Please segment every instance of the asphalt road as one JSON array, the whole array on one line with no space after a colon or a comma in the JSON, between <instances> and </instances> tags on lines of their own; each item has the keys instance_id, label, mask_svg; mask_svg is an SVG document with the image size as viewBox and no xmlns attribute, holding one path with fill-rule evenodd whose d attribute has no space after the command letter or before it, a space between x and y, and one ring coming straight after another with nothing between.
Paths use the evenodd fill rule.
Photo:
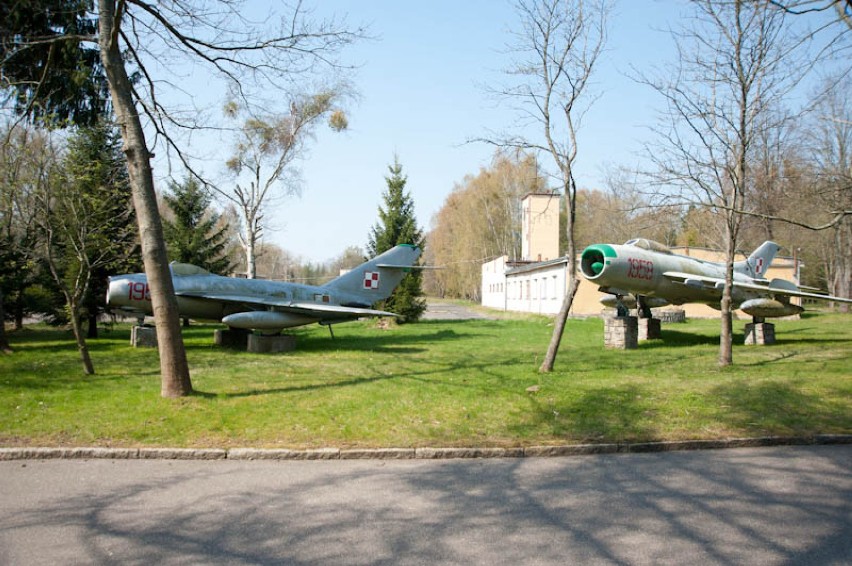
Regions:
<instances>
[{"instance_id":1,"label":"asphalt road","mask_svg":"<svg viewBox=\"0 0 852 566\"><path fill-rule=\"evenodd\" d=\"M59 460L0 461L0 564L304 564L852 564L852 445L842 445L568 457L464 460L278 461Z\"/></svg>"}]
</instances>

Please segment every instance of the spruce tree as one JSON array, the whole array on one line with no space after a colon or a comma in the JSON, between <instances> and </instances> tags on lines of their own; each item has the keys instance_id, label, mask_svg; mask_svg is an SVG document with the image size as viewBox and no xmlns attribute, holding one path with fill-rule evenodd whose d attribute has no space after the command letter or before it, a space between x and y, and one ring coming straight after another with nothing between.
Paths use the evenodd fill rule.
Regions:
<instances>
[{"instance_id":1,"label":"spruce tree","mask_svg":"<svg viewBox=\"0 0 852 566\"><path fill-rule=\"evenodd\" d=\"M196 179L189 177L181 183L171 182L169 186L170 194L163 195L164 200L174 215L174 219L163 218L164 234L171 260L196 265L216 274L225 274L234 267L225 253L228 241L228 224L219 226L220 215L211 209L211 198Z\"/></svg>"},{"instance_id":2,"label":"spruce tree","mask_svg":"<svg viewBox=\"0 0 852 566\"><path fill-rule=\"evenodd\" d=\"M368 252L371 258L376 256L400 244L412 244L424 248L423 232L418 228L414 211L414 203L410 194L405 192L407 177L402 172L402 166L396 156L393 165L388 167L390 175L386 177L387 189L383 195L384 206L379 208L379 221L372 227L368 245ZM426 304L422 289L422 271L412 270L406 275L390 297L380 303L377 307L400 315L399 322L416 322L425 310Z\"/></svg>"},{"instance_id":3,"label":"spruce tree","mask_svg":"<svg viewBox=\"0 0 852 566\"><path fill-rule=\"evenodd\" d=\"M84 253L91 280L82 301L82 312L88 319L87 338L98 338L97 317L107 310L106 297L110 275L135 271L141 268L134 209L132 205L128 171L122 151L121 138L116 124L105 117L91 126L80 128L70 137L65 162L66 184L75 195L71 202L77 202L84 208L72 207L72 211L84 217L80 226L73 230L80 235L86 232L85 252L65 253L66 262L80 261L79 253ZM59 240L60 247L74 246L78 248L85 244L64 238ZM69 278L76 270L72 269L64 275ZM62 268L66 271L70 265L66 263Z\"/></svg>"}]
</instances>

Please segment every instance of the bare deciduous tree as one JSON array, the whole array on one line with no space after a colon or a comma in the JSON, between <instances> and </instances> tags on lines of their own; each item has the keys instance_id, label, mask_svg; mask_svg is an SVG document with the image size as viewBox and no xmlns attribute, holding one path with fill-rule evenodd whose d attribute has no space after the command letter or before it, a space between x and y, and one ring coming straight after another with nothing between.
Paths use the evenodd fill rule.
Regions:
<instances>
[{"instance_id":1,"label":"bare deciduous tree","mask_svg":"<svg viewBox=\"0 0 852 566\"><path fill-rule=\"evenodd\" d=\"M719 363L723 366L732 364L732 294L733 266L743 214L750 210L747 196L754 181L753 156L762 130L770 131L781 126L771 118L787 116L772 111L783 106L784 98L800 81L808 69L805 61L797 58L803 39L791 36L785 21L785 12L767 2L694 0L695 17L682 31L675 33L679 60L659 80L644 80L666 99L668 109L657 132L661 141L648 154L657 167L656 181L660 186L676 188L675 202L708 208L718 213L722 224L721 238L726 259L725 283L722 295Z\"/></svg>"},{"instance_id":2,"label":"bare deciduous tree","mask_svg":"<svg viewBox=\"0 0 852 566\"><path fill-rule=\"evenodd\" d=\"M516 44L510 48L519 59L508 73L518 82L508 88L501 90L497 94L518 105L520 113L539 130L534 138L503 138L485 140L498 146L520 148L549 156L555 169L554 185L563 192L566 211L567 256L573 259L568 262L568 288L555 322L552 337L540 369L543 373L552 371L567 320L579 283L576 270L575 224L577 183L574 174L578 151L577 133L584 114L594 99L590 90L590 81L605 44L609 7L606 0L519 0L516 5L521 27L515 34Z\"/></svg>"},{"instance_id":3,"label":"bare deciduous tree","mask_svg":"<svg viewBox=\"0 0 852 566\"><path fill-rule=\"evenodd\" d=\"M170 0L155 3L142 0L98 0L93 6L98 28L95 32L48 33L43 37L28 37L19 33L8 34L14 52L42 49L47 43L64 51L86 43L96 43L109 86L110 99L122 135L138 221L145 269L148 279L158 336L163 397L187 396L192 390L186 356L180 333L180 323L157 206L152 169L153 148L159 144L191 168L190 160L174 128L200 128L207 118L202 111L179 112L165 92L192 100L194 93L180 82L185 79L173 70L199 66L230 85L242 104L264 106L292 90L296 78L312 76L318 69L339 68L335 59L341 48L362 35L360 30L352 32L336 21L315 21L298 0L283 17L250 17L253 6L237 1L198 2L191 0ZM17 92L34 97L43 93L42 83L21 85ZM40 75L43 82L52 76L48 69ZM146 126L154 135L149 145ZM31 109L37 105L26 103L21 106ZM86 28L70 26L68 30Z\"/></svg>"},{"instance_id":4,"label":"bare deciduous tree","mask_svg":"<svg viewBox=\"0 0 852 566\"><path fill-rule=\"evenodd\" d=\"M852 297L852 105L847 96L848 88L852 87L852 79L839 82L841 88L829 92L817 105L816 126L810 130L813 163L816 167L815 184L812 203L833 215L845 210L846 215L834 223L830 231L832 243L824 249L823 254L827 269L827 281L832 294L842 297ZM842 305L843 312L848 312L848 305Z\"/></svg>"},{"instance_id":5,"label":"bare deciduous tree","mask_svg":"<svg viewBox=\"0 0 852 566\"><path fill-rule=\"evenodd\" d=\"M305 145L322 119L328 116L328 124L334 131L340 131L348 127L344 112L335 106L341 97L339 90L327 90L311 95L304 95L290 105L289 113L282 115L251 116L245 119L239 131L233 154L225 164L235 180L235 185L231 191L212 185L213 190L221 197L236 207L241 217L239 236L246 260L246 276L252 279L256 277L256 248L267 225L264 212L273 199L276 186L281 186L288 195L298 191L297 181L293 178L291 169L295 160L302 154ZM238 105L229 102L225 111L234 117L241 116Z\"/></svg>"},{"instance_id":6,"label":"bare deciduous tree","mask_svg":"<svg viewBox=\"0 0 852 566\"><path fill-rule=\"evenodd\" d=\"M481 265L483 261L498 256L506 256L511 260L521 259L521 199L528 193L545 191L544 179L538 170L536 160L525 152L506 152L498 151L489 167L483 167L476 176L468 175L458 184L432 219L432 230L427 236L428 263L442 266L441 270L428 270L424 275L424 285L431 294L474 300L481 300Z\"/></svg>"}]
</instances>

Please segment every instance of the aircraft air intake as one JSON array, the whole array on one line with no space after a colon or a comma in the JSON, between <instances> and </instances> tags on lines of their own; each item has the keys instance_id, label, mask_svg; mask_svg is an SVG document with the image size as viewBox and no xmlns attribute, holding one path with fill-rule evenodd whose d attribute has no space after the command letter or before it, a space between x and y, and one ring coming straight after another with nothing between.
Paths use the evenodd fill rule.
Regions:
<instances>
[{"instance_id":1,"label":"aircraft air intake","mask_svg":"<svg viewBox=\"0 0 852 566\"><path fill-rule=\"evenodd\" d=\"M606 266L608 257L617 257L612 246L596 244L588 247L582 252L580 266L584 276L589 279L593 279L600 275Z\"/></svg>"}]
</instances>

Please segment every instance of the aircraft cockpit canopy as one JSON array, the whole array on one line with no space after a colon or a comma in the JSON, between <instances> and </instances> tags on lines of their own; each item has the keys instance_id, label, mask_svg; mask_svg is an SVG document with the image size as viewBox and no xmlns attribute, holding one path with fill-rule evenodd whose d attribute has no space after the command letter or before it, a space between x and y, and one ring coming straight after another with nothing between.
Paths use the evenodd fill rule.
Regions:
<instances>
[{"instance_id":1,"label":"aircraft cockpit canopy","mask_svg":"<svg viewBox=\"0 0 852 566\"><path fill-rule=\"evenodd\" d=\"M643 238L639 238L635 239L631 239L624 244L629 245L650 251L667 254L672 254L672 251L665 245L655 241Z\"/></svg>"},{"instance_id":2,"label":"aircraft cockpit canopy","mask_svg":"<svg viewBox=\"0 0 852 566\"><path fill-rule=\"evenodd\" d=\"M185 263L171 262L170 267L171 271L174 276L208 275L210 275L210 272L200 267L190 264Z\"/></svg>"}]
</instances>

